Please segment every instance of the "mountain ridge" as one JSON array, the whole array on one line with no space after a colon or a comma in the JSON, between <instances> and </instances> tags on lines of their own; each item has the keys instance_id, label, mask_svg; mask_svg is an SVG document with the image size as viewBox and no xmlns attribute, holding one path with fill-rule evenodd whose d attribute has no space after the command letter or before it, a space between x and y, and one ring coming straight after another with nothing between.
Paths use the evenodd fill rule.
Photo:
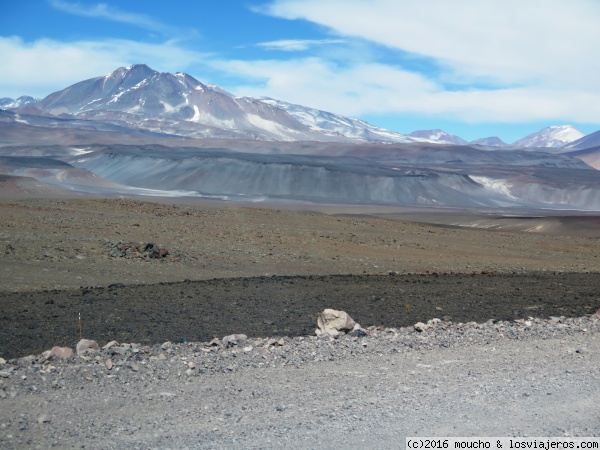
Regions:
<instances>
[{"instance_id":1,"label":"mountain ridge","mask_svg":"<svg viewBox=\"0 0 600 450\"><path fill-rule=\"evenodd\" d=\"M266 97L239 97L214 84L204 84L188 74L177 72L173 74L155 71L143 63L117 69L105 75L81 81L38 100L25 95L15 100L8 98L0 98L0 108L25 113L104 122L135 130L144 130L180 136L184 138L235 138L283 141L364 142L402 143L421 142L460 145L477 145L492 148L544 148L559 152L559 148L574 148L570 144L586 138L583 133L570 125L550 126L522 138L509 145L496 136L469 141L439 129L419 130L404 134L378 127L362 120Z\"/></svg>"}]
</instances>

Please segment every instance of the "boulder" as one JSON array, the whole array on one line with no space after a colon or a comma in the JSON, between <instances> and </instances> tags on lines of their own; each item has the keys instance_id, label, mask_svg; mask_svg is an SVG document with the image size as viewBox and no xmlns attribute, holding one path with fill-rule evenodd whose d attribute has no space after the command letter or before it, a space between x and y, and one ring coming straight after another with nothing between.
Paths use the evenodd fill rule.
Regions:
<instances>
[{"instance_id":1,"label":"boulder","mask_svg":"<svg viewBox=\"0 0 600 450\"><path fill-rule=\"evenodd\" d=\"M356 322L345 312L332 309L326 309L320 313L317 319L318 330L317 334L326 334L330 336L336 336L340 334L340 332L348 332L353 330Z\"/></svg>"},{"instance_id":2,"label":"boulder","mask_svg":"<svg viewBox=\"0 0 600 450\"><path fill-rule=\"evenodd\" d=\"M83 356L85 353L92 352L99 350L99 346L96 341L92 340L84 339L82 339L77 343L76 350L78 356Z\"/></svg>"}]
</instances>

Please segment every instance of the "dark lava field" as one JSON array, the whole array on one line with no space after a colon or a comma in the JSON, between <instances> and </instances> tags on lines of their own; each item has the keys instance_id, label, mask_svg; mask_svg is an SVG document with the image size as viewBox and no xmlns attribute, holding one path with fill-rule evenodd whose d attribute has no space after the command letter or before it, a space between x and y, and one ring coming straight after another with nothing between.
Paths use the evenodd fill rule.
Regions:
<instances>
[{"instance_id":1,"label":"dark lava field","mask_svg":"<svg viewBox=\"0 0 600 450\"><path fill-rule=\"evenodd\" d=\"M552 316L574 317L593 313L600 308L600 275L592 273L560 273L540 272L524 274L462 274L298 276L284 276L218 279L199 281L169 282L150 285L113 285L105 287L11 293L1 293L3 307L0 316L0 355L5 359L39 353L54 346L73 346L79 339L79 312L82 318L83 336L98 341L101 346L111 340L149 344L165 342L204 341L234 333L243 333L253 337L313 335L316 325L316 314L326 308L343 309L363 326L403 327L435 317L456 322L518 319L530 316L545 318Z\"/></svg>"}]
</instances>

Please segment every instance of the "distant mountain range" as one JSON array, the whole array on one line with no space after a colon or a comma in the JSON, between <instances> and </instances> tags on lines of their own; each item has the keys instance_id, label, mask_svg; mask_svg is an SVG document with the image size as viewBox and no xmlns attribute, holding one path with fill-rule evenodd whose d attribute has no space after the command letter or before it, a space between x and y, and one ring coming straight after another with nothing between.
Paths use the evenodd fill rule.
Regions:
<instances>
[{"instance_id":1,"label":"distant mountain range","mask_svg":"<svg viewBox=\"0 0 600 450\"><path fill-rule=\"evenodd\" d=\"M184 73L160 73L143 64L120 68L106 75L82 81L41 99L24 96L15 100L8 98L0 98L0 108L17 113L60 118L64 122L55 122L54 127L78 128L72 121L81 124L91 121L134 131L157 133L186 138L215 138L284 141L428 143L514 148L549 148L558 149L567 146L564 151L589 147L600 138L588 139L582 132L569 125L548 127L508 145L497 137L488 137L469 142L459 137L440 130L419 130L406 135L374 126L361 120L269 98L238 97L215 85L205 84Z\"/></svg>"}]
</instances>

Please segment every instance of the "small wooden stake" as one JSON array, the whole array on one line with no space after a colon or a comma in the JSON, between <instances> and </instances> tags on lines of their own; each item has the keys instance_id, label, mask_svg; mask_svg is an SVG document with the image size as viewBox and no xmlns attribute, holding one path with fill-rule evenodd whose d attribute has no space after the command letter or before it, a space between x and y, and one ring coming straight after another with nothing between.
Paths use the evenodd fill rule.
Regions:
<instances>
[{"instance_id":1,"label":"small wooden stake","mask_svg":"<svg viewBox=\"0 0 600 450\"><path fill-rule=\"evenodd\" d=\"M82 325L81 318L81 314L79 311L79 325L80 337L80 341L82 338Z\"/></svg>"}]
</instances>

